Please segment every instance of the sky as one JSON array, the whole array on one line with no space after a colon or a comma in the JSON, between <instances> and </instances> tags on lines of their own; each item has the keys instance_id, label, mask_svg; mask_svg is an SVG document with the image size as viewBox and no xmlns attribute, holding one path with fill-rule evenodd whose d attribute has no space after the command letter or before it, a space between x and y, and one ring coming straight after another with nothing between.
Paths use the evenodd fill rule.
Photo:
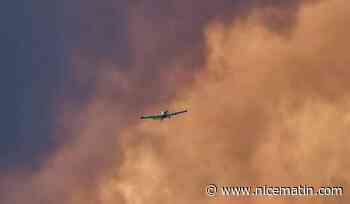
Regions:
<instances>
[{"instance_id":1,"label":"sky","mask_svg":"<svg viewBox=\"0 0 350 204\"><path fill-rule=\"evenodd\" d=\"M65 53L62 46L62 22L58 21L57 12L59 12L54 4L42 1L33 2L29 1L13 2L9 1L3 3L1 15L1 51L2 59L1 61L3 90L1 100L2 113L1 115L2 131L0 147L0 171L4 171L5 174L14 170L24 168L30 171L40 167L40 157L54 149L54 142L51 128L54 122L53 98L58 92L60 88L64 71L64 57Z\"/></svg>"},{"instance_id":2,"label":"sky","mask_svg":"<svg viewBox=\"0 0 350 204\"><path fill-rule=\"evenodd\" d=\"M343 0L300 0L296 1L252 0L221 0L133 1L121 0L49 1L33 0L20 2L7 2L2 6L0 31L2 79L1 113L2 132L0 139L0 201L5 204L36 203L90 204L187 203L291 203L348 203L350 198L346 193L350 180L348 175L350 164L348 158L350 141L347 135L349 131L349 68L348 43L349 5ZM343 197L291 198L210 198L205 195L205 186L210 183L238 185L333 185L346 187ZM185 108L190 111L184 115L164 122L138 120L141 114L158 112L167 109L174 111Z\"/></svg>"}]
</instances>

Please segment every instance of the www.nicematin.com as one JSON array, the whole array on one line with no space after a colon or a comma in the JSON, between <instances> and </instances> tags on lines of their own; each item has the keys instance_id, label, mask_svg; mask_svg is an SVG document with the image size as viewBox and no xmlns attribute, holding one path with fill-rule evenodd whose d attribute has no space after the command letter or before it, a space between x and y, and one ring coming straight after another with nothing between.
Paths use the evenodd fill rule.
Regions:
<instances>
[{"instance_id":1,"label":"www.nicematin.com","mask_svg":"<svg viewBox=\"0 0 350 204\"><path fill-rule=\"evenodd\" d=\"M345 189L341 186L325 186L317 188L310 186L306 185L292 186L270 186L266 185L254 187L242 186L219 186L215 184L210 184L206 186L206 194L211 197L220 196L342 196Z\"/></svg>"}]
</instances>

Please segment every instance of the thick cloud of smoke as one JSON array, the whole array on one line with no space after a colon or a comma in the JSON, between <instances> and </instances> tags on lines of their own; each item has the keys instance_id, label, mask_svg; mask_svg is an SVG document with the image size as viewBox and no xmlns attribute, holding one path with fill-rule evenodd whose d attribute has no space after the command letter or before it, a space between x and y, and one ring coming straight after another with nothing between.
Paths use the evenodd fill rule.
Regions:
<instances>
[{"instance_id":1,"label":"thick cloud of smoke","mask_svg":"<svg viewBox=\"0 0 350 204\"><path fill-rule=\"evenodd\" d=\"M221 1L172 1L168 4L161 1L102 1L97 4L89 1L82 9L80 46L73 53L74 83L68 85L71 90L62 107L61 123L57 131L57 138L66 142L47 162L39 172L29 176L20 171L9 178L1 178L0 191L2 203L65 203L69 204L156 203L196 203L233 202L228 198L210 199L204 193L205 184L212 183L251 185L262 184L276 185L281 184L347 185L350 179L346 174L350 164L346 157L350 142L346 134L349 128L348 99L347 93L349 87L347 66L349 62L347 42L349 19L345 18L350 8L343 0L322 1L316 4L307 4L296 1ZM161 123L155 122L141 122L137 120L141 113L168 108L175 109L186 107L191 111L183 117ZM350 199L344 195L341 199L271 199L279 203L307 202L322 203L345 203ZM244 203L265 203L265 199L233 198ZM108 30L115 19L120 21L118 28Z\"/></svg>"},{"instance_id":2,"label":"thick cloud of smoke","mask_svg":"<svg viewBox=\"0 0 350 204\"><path fill-rule=\"evenodd\" d=\"M291 35L287 38L280 37L263 26L261 16L265 14L258 11L249 17L247 21L228 26L219 22L214 22L208 26L207 39L208 51L204 70L196 76L195 83L185 88L173 101L173 110L186 104L190 109L189 115L163 123L141 123L133 128L126 129L121 138L126 159L118 169L119 173L114 179L108 179L102 186L101 194L110 204L122 193L126 203L229 203L233 201L241 201L245 203L263 203L267 202L286 203L349 203L349 198L346 194L342 197L332 198L290 198L284 199L272 198L224 198L210 199L205 196L205 185L211 183L241 185L294 185L304 184L317 186L330 185L349 187L350 177L346 174L350 169L350 164L348 158L350 141L347 135L349 131L349 74L348 37L350 30L346 26L350 21L346 16L350 9L346 1L334 0L305 7L298 13L297 24Z\"/></svg>"}]
</instances>

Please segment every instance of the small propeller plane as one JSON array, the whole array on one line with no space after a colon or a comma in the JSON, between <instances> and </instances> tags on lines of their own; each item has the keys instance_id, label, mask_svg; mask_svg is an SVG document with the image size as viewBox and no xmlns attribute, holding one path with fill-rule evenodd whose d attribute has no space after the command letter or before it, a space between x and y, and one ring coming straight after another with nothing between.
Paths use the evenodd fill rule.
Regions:
<instances>
[{"instance_id":1,"label":"small propeller plane","mask_svg":"<svg viewBox=\"0 0 350 204\"><path fill-rule=\"evenodd\" d=\"M165 111L160 112L160 114L154 115L145 115L140 117L140 119L146 119L161 120L161 121L166 118L170 119L171 117L179 114L185 113L188 111L186 110L175 112L170 112L167 110Z\"/></svg>"}]
</instances>

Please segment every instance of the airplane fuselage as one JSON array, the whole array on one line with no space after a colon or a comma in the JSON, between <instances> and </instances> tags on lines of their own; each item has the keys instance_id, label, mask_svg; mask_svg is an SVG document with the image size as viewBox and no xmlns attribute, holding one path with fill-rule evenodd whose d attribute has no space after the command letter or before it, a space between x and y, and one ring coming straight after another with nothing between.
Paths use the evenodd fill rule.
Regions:
<instances>
[{"instance_id":1,"label":"airplane fuselage","mask_svg":"<svg viewBox=\"0 0 350 204\"><path fill-rule=\"evenodd\" d=\"M160 120L162 120L166 118L170 118L171 116L167 113L170 111L167 110L165 111L161 111L160 114L161 118L160 116Z\"/></svg>"}]
</instances>

